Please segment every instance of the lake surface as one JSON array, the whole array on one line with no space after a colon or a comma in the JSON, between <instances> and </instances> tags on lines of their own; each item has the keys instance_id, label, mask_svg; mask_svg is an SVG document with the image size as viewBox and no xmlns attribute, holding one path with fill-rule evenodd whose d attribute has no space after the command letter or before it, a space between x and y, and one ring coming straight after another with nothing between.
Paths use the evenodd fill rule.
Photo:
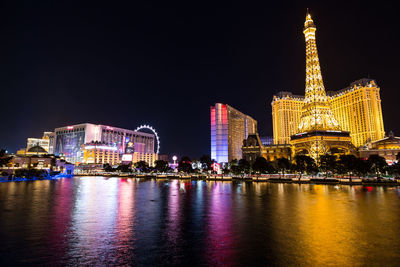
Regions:
<instances>
[{"instance_id":1,"label":"lake surface","mask_svg":"<svg viewBox=\"0 0 400 267\"><path fill-rule=\"evenodd\" d=\"M380 187L280 184L241 182L226 182L147 180L94 177L75 177L77 178L45 181L0 183L0 266L19 265L75 266L80 265L103 266L127 265L144 266L167 265L194 266L202 265L253 266L269 265L334 266L400 266L400 189L396 187Z\"/></svg>"}]
</instances>

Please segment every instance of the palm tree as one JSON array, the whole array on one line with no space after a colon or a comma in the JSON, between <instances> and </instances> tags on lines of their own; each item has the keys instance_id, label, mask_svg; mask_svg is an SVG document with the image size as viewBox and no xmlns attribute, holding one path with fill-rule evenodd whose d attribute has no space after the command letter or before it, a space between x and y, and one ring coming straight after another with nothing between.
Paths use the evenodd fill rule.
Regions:
<instances>
[{"instance_id":1,"label":"palm tree","mask_svg":"<svg viewBox=\"0 0 400 267\"><path fill-rule=\"evenodd\" d=\"M193 171L192 167L192 163L190 158L186 156L183 156L180 161L178 166L178 170L181 172L191 173Z\"/></svg>"},{"instance_id":2,"label":"palm tree","mask_svg":"<svg viewBox=\"0 0 400 267\"><path fill-rule=\"evenodd\" d=\"M161 160L156 160L155 163L155 170L158 172L166 172L169 168L168 162Z\"/></svg>"},{"instance_id":3,"label":"palm tree","mask_svg":"<svg viewBox=\"0 0 400 267\"><path fill-rule=\"evenodd\" d=\"M356 169L356 162L357 158L353 155L341 155L339 159L339 165L341 165L343 174L344 175L345 173L350 174L350 183L352 180L351 175Z\"/></svg>"},{"instance_id":4,"label":"palm tree","mask_svg":"<svg viewBox=\"0 0 400 267\"><path fill-rule=\"evenodd\" d=\"M361 175L365 175L370 171L371 167L370 162L361 158L356 158L355 164L354 165L354 169L360 179Z\"/></svg>"},{"instance_id":5,"label":"palm tree","mask_svg":"<svg viewBox=\"0 0 400 267\"><path fill-rule=\"evenodd\" d=\"M207 171L211 169L212 161L211 157L208 155L204 155L200 158L200 162L202 163L204 169Z\"/></svg>"},{"instance_id":6,"label":"palm tree","mask_svg":"<svg viewBox=\"0 0 400 267\"><path fill-rule=\"evenodd\" d=\"M283 174L287 173L286 172L286 170L289 170L291 166L289 165L291 165L290 161L286 158L281 158L277 159L277 167L279 172ZM279 177L281 178L281 174Z\"/></svg>"},{"instance_id":7,"label":"palm tree","mask_svg":"<svg viewBox=\"0 0 400 267\"><path fill-rule=\"evenodd\" d=\"M240 171L240 172L245 173L249 173L250 169L250 167L251 167L249 162L245 159L240 159L238 163L238 167Z\"/></svg>"},{"instance_id":8,"label":"palm tree","mask_svg":"<svg viewBox=\"0 0 400 267\"><path fill-rule=\"evenodd\" d=\"M263 157L257 157L255 161L252 165L252 169L257 173L257 180L258 178L258 174L267 172L268 168L268 161Z\"/></svg>"},{"instance_id":9,"label":"palm tree","mask_svg":"<svg viewBox=\"0 0 400 267\"><path fill-rule=\"evenodd\" d=\"M320 166L321 170L325 172L325 178L327 178L328 174L329 171L333 172L336 168L336 156L330 154L320 155Z\"/></svg>"},{"instance_id":10,"label":"palm tree","mask_svg":"<svg viewBox=\"0 0 400 267\"><path fill-rule=\"evenodd\" d=\"M315 161L314 159L308 156L304 155L296 155L294 159L296 165L296 169L299 173L300 172L299 180L300 180L303 173L305 172L310 173L316 170L316 166Z\"/></svg>"},{"instance_id":11,"label":"palm tree","mask_svg":"<svg viewBox=\"0 0 400 267\"><path fill-rule=\"evenodd\" d=\"M371 166L371 170L374 171L378 178L379 180L379 176L378 176L384 169L387 165L385 158L382 157L378 155L370 155L368 159L368 163L369 162Z\"/></svg>"}]
</instances>

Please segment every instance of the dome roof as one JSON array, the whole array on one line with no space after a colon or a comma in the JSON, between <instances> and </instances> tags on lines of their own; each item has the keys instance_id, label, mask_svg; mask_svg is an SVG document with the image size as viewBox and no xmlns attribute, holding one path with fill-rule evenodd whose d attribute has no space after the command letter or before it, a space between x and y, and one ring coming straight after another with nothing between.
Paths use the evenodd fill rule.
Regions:
<instances>
[{"instance_id":1,"label":"dome roof","mask_svg":"<svg viewBox=\"0 0 400 267\"><path fill-rule=\"evenodd\" d=\"M38 145L32 147L26 152L37 153L47 153L47 151L42 147Z\"/></svg>"}]
</instances>

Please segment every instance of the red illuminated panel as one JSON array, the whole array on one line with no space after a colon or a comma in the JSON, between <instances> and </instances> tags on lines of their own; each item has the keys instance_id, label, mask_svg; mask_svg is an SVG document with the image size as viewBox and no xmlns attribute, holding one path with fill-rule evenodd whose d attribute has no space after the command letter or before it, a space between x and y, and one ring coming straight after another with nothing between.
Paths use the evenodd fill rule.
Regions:
<instances>
[{"instance_id":1,"label":"red illuminated panel","mask_svg":"<svg viewBox=\"0 0 400 267\"><path fill-rule=\"evenodd\" d=\"M227 107L226 105L222 105L222 122L223 124L227 124Z\"/></svg>"},{"instance_id":2,"label":"red illuminated panel","mask_svg":"<svg viewBox=\"0 0 400 267\"><path fill-rule=\"evenodd\" d=\"M215 108L213 107L211 107L211 125L214 126L215 124Z\"/></svg>"}]
</instances>

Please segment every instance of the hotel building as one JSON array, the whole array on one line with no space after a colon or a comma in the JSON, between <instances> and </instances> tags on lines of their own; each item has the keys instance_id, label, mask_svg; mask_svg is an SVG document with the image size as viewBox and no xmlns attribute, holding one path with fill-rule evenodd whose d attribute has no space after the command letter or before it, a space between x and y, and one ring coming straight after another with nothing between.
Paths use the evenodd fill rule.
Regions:
<instances>
[{"instance_id":1,"label":"hotel building","mask_svg":"<svg viewBox=\"0 0 400 267\"><path fill-rule=\"evenodd\" d=\"M112 166L116 166L122 163L127 164L131 163L134 164L140 161L144 161L151 167L155 167L155 161L158 160L158 154L154 153L134 152L121 153L117 146L112 145L108 145L100 142L92 142L82 146L83 158L83 164L94 164L98 165L109 164Z\"/></svg>"},{"instance_id":2,"label":"hotel building","mask_svg":"<svg viewBox=\"0 0 400 267\"><path fill-rule=\"evenodd\" d=\"M158 159L158 154L154 153L145 153L135 152L134 154L133 152L132 163L134 164L140 161L145 161L150 167L154 167L155 165L155 161L159 160Z\"/></svg>"},{"instance_id":3,"label":"hotel building","mask_svg":"<svg viewBox=\"0 0 400 267\"><path fill-rule=\"evenodd\" d=\"M357 147L363 146L368 142L379 140L385 137L380 95L380 89L374 80L368 79L360 79L350 84L350 86L339 91L327 93L331 96L330 103L333 112L343 130L350 132L352 143Z\"/></svg>"},{"instance_id":4,"label":"hotel building","mask_svg":"<svg viewBox=\"0 0 400 267\"><path fill-rule=\"evenodd\" d=\"M54 154L57 155L64 155L67 161L75 163L82 162L84 157L82 147L82 145L97 141L109 146L116 147L119 153L125 153L126 143L133 142L135 147L139 147L142 153L154 153L155 136L152 134L103 125L99 125L88 123L62 127L55 129Z\"/></svg>"},{"instance_id":5,"label":"hotel building","mask_svg":"<svg viewBox=\"0 0 400 267\"><path fill-rule=\"evenodd\" d=\"M51 132L44 132L44 134L42 138L28 138L27 140L27 144L26 149L27 151L31 148L35 146L39 146L46 150L48 152L49 152L50 146L49 134L51 134Z\"/></svg>"},{"instance_id":6,"label":"hotel building","mask_svg":"<svg viewBox=\"0 0 400 267\"><path fill-rule=\"evenodd\" d=\"M87 144L83 145L83 163L86 164L104 164L108 163L112 166L117 165L120 163L121 158L121 154L118 150L117 146L107 145L95 142L92 142Z\"/></svg>"},{"instance_id":7,"label":"hotel building","mask_svg":"<svg viewBox=\"0 0 400 267\"><path fill-rule=\"evenodd\" d=\"M300 122L301 112L304 100L304 96L293 95L292 93L288 92L281 92L273 96L272 107L273 136L274 143L275 145L282 144L289 144L291 136L297 133L298 126Z\"/></svg>"},{"instance_id":8,"label":"hotel building","mask_svg":"<svg viewBox=\"0 0 400 267\"><path fill-rule=\"evenodd\" d=\"M357 147L363 146L368 142L379 140L385 137L380 95L380 89L374 80L364 78L351 83L350 86L339 91L331 91L327 92L331 109L342 130L349 131L352 143ZM289 92L281 92L274 96L271 104L272 108L273 132L274 144L289 144L291 136L297 133L301 115L302 107L304 103L304 97L294 95Z\"/></svg>"},{"instance_id":9,"label":"hotel building","mask_svg":"<svg viewBox=\"0 0 400 267\"><path fill-rule=\"evenodd\" d=\"M243 141L247 138L249 134L255 134L257 131L257 121L245 114L226 104L217 103L210 108L211 114L211 158L220 163L226 163L235 159L239 160L242 159L242 149Z\"/></svg>"}]
</instances>

